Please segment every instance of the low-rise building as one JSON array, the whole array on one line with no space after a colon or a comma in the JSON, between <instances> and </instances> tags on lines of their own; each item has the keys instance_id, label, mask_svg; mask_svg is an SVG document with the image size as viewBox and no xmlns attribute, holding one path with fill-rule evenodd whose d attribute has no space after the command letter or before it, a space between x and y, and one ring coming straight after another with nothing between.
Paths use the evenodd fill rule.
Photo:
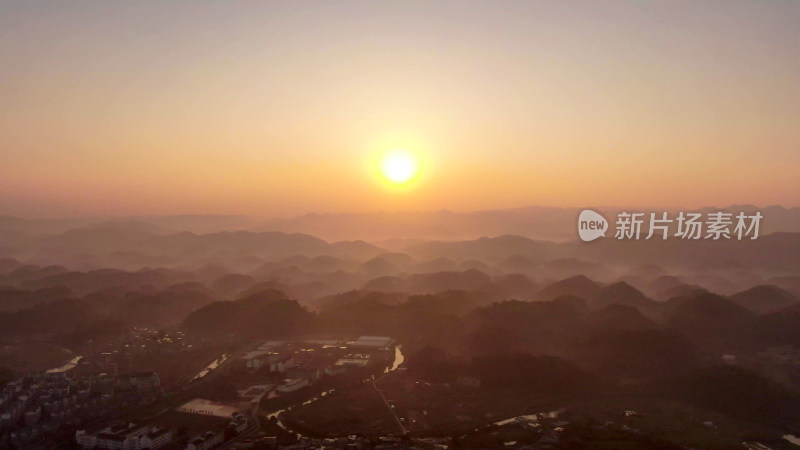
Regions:
<instances>
[{"instance_id":1,"label":"low-rise building","mask_svg":"<svg viewBox=\"0 0 800 450\"><path fill-rule=\"evenodd\" d=\"M367 365L370 359L360 358L354 358L348 357L346 358L342 358L338 360L335 364L336 366L351 367L363 367Z\"/></svg>"},{"instance_id":2,"label":"low-rise building","mask_svg":"<svg viewBox=\"0 0 800 450\"><path fill-rule=\"evenodd\" d=\"M219 430L215 432L209 431L202 435L199 435L189 441L186 450L209 450L223 443L224 441L224 430Z\"/></svg>"},{"instance_id":3,"label":"low-rise building","mask_svg":"<svg viewBox=\"0 0 800 450\"><path fill-rule=\"evenodd\" d=\"M141 441L142 447L144 449L157 449L165 446L172 441L173 435L171 430L154 428L151 432L146 435Z\"/></svg>"},{"instance_id":4,"label":"low-rise building","mask_svg":"<svg viewBox=\"0 0 800 450\"><path fill-rule=\"evenodd\" d=\"M115 424L93 433L88 433L83 430L76 431L76 441L82 448L87 449L97 448L102 449L137 450L147 448L154 450L165 446L172 441L172 433L166 430L162 430L148 425L137 425L131 424Z\"/></svg>"},{"instance_id":5,"label":"low-rise building","mask_svg":"<svg viewBox=\"0 0 800 450\"><path fill-rule=\"evenodd\" d=\"M295 366L296 364L295 360L293 355L285 355L275 359L275 360L270 362L270 372L279 373L285 373L289 369Z\"/></svg>"},{"instance_id":6,"label":"low-rise building","mask_svg":"<svg viewBox=\"0 0 800 450\"><path fill-rule=\"evenodd\" d=\"M296 391L305 387L309 385L308 379L304 378L294 378L292 379L287 379L276 388L276 391L283 393L287 393Z\"/></svg>"},{"instance_id":7,"label":"low-rise building","mask_svg":"<svg viewBox=\"0 0 800 450\"><path fill-rule=\"evenodd\" d=\"M275 352L266 349L264 350L257 350L251 351L240 357L240 360L244 361L244 366L248 369L257 369L271 363L279 361L279 355Z\"/></svg>"},{"instance_id":8,"label":"low-rise building","mask_svg":"<svg viewBox=\"0 0 800 450\"><path fill-rule=\"evenodd\" d=\"M117 381L117 389L124 391L133 391L144 392L156 390L160 385L158 374L154 372L138 372L119 375Z\"/></svg>"},{"instance_id":9,"label":"low-rise building","mask_svg":"<svg viewBox=\"0 0 800 450\"><path fill-rule=\"evenodd\" d=\"M394 343L392 338L385 336L361 336L350 344L351 347L362 348L371 348L378 349L387 348Z\"/></svg>"},{"instance_id":10,"label":"low-rise building","mask_svg":"<svg viewBox=\"0 0 800 450\"><path fill-rule=\"evenodd\" d=\"M334 365L327 367L325 370L325 374L330 375L337 375L345 373L347 370L346 366L342 365Z\"/></svg>"}]
</instances>

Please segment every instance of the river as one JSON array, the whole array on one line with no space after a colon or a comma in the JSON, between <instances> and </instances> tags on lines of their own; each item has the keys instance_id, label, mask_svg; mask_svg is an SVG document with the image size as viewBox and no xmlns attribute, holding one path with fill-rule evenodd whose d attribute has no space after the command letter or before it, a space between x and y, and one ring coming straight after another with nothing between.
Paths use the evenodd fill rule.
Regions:
<instances>
[{"instance_id":1,"label":"river","mask_svg":"<svg viewBox=\"0 0 800 450\"><path fill-rule=\"evenodd\" d=\"M387 368L384 373L389 373L389 372L397 370L404 361L405 360L404 355L402 352L402 345L397 345L395 348L395 357L391 368Z\"/></svg>"},{"instance_id":2,"label":"river","mask_svg":"<svg viewBox=\"0 0 800 450\"><path fill-rule=\"evenodd\" d=\"M268 420L274 417L277 421L278 426L287 431L296 435L297 439L304 437L304 436L288 428L285 423L283 423L279 416L283 413L295 407L307 405L315 402L325 397L334 393L335 389L322 392L320 395L277 411L271 413L265 416ZM395 348L395 357L390 369L388 366L384 373L387 374L398 369L400 365L404 362L405 358L402 352L402 345L397 345Z\"/></svg>"},{"instance_id":3,"label":"river","mask_svg":"<svg viewBox=\"0 0 800 450\"><path fill-rule=\"evenodd\" d=\"M318 396L266 415L268 420L274 417L277 421L278 426L287 431L294 434L298 439L304 437L302 434L290 429L280 418L280 414L298 406L308 405L334 393L335 389L323 392ZM494 425L500 426L511 423L521 419L528 421L537 421L543 418L555 418L564 411L560 408L559 410L549 411L528 415L517 416L487 425L487 427ZM401 346L397 345L395 348L395 357L391 367L386 369L385 373L389 373L398 369L405 359Z\"/></svg>"},{"instance_id":4,"label":"river","mask_svg":"<svg viewBox=\"0 0 800 450\"><path fill-rule=\"evenodd\" d=\"M47 370L46 373L59 373L66 372L76 367L79 362L83 357L81 356L76 356L65 364L61 366Z\"/></svg>"},{"instance_id":5,"label":"river","mask_svg":"<svg viewBox=\"0 0 800 450\"><path fill-rule=\"evenodd\" d=\"M800 437L794 435L788 434L783 436L783 439L795 445L800 446Z\"/></svg>"},{"instance_id":6,"label":"river","mask_svg":"<svg viewBox=\"0 0 800 450\"><path fill-rule=\"evenodd\" d=\"M190 380L190 382L203 378L218 367L231 356L228 354L223 354L213 361L201 371Z\"/></svg>"},{"instance_id":7,"label":"river","mask_svg":"<svg viewBox=\"0 0 800 450\"><path fill-rule=\"evenodd\" d=\"M516 416L511 418L496 422L491 425L501 426L513 423L516 421L521 420L532 422L537 422L542 419L545 418L553 419L557 418L559 414L563 413L564 409L560 409L552 411L527 415Z\"/></svg>"}]
</instances>

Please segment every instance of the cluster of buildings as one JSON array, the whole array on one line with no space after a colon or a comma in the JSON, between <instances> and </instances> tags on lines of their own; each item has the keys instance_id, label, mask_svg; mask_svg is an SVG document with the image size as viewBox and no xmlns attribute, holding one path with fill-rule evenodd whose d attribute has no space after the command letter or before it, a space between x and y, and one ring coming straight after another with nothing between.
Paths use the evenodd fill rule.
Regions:
<instances>
[{"instance_id":1,"label":"cluster of buildings","mask_svg":"<svg viewBox=\"0 0 800 450\"><path fill-rule=\"evenodd\" d=\"M160 380L157 373L153 372L135 372L120 375L117 377L116 384L116 388L121 391L151 392L157 390L160 385Z\"/></svg>"},{"instance_id":2,"label":"cluster of buildings","mask_svg":"<svg viewBox=\"0 0 800 450\"><path fill-rule=\"evenodd\" d=\"M519 427L524 430L539 434L538 440L531 444L521 445L514 441L505 442L504 446L508 448L516 448L520 450L544 450L560 448L561 440L561 436L569 422L562 420L558 420L558 416L559 412L554 412L520 416L498 422L494 425L501 425L513 428Z\"/></svg>"},{"instance_id":3,"label":"cluster of buildings","mask_svg":"<svg viewBox=\"0 0 800 450\"><path fill-rule=\"evenodd\" d=\"M160 330L148 328L141 328L135 327L127 333L126 340L122 344L123 352L133 355L146 355L169 354L177 353L194 348L204 343L207 339L200 337L187 335L185 332L177 330Z\"/></svg>"},{"instance_id":4,"label":"cluster of buildings","mask_svg":"<svg viewBox=\"0 0 800 450\"><path fill-rule=\"evenodd\" d=\"M231 439L244 433L248 428L249 423L247 417L236 408L230 405L204 399L196 398L176 408L175 412L182 414L191 414L214 417L220 419L217 426L210 429L194 431L187 442L186 450L206 450L214 448Z\"/></svg>"},{"instance_id":5,"label":"cluster of buildings","mask_svg":"<svg viewBox=\"0 0 800 450\"><path fill-rule=\"evenodd\" d=\"M219 427L213 430L205 431L207 432L197 434L189 440L185 450L209 450L219 446L228 440L241 434L248 428L248 422L245 416L237 412L233 414L230 423L224 427Z\"/></svg>"},{"instance_id":6,"label":"cluster of buildings","mask_svg":"<svg viewBox=\"0 0 800 450\"><path fill-rule=\"evenodd\" d=\"M130 423L126 424L114 424L93 433L88 433L83 430L76 431L76 441L83 449L112 449L133 450L146 449L157 450L169 444L173 438L172 431L158 428L147 425L137 425Z\"/></svg>"},{"instance_id":7,"label":"cluster of buildings","mask_svg":"<svg viewBox=\"0 0 800 450\"><path fill-rule=\"evenodd\" d=\"M142 360L168 358L172 355L203 348L208 345L208 339L200 336L189 335L184 332L176 330L160 330L135 327L122 335L96 341L87 341L81 350L86 357L83 362L95 372L103 372L114 374L128 371L138 366Z\"/></svg>"},{"instance_id":8,"label":"cluster of buildings","mask_svg":"<svg viewBox=\"0 0 800 450\"><path fill-rule=\"evenodd\" d=\"M183 415L201 415L220 419L208 429L195 429L187 436L178 439L175 422L170 427L163 424L155 425L151 423L117 423L89 432L82 430L76 431L75 440L83 449L108 449L131 450L147 449L156 450L161 448L193 450L207 450L215 448L247 431L249 423L248 418L232 406L203 399L194 399L174 409L172 414Z\"/></svg>"},{"instance_id":9,"label":"cluster of buildings","mask_svg":"<svg viewBox=\"0 0 800 450\"><path fill-rule=\"evenodd\" d=\"M138 328L124 341L92 343L91 362L72 370L79 361L63 372L28 374L0 388L0 447L24 447L47 441L55 436L71 436L76 429L75 440L82 448L132 449L185 448L189 450L204 450L218 447L245 432L254 422L231 406L197 399L171 410L170 414L181 415L179 422L200 428L180 432L181 426L154 418L145 424L106 424L120 417L119 413L134 406L148 404L158 399L162 395L159 375L154 372L119 373L118 369L127 366L126 358L137 353L157 351L178 351L192 346L191 339L176 331L172 335ZM239 358L238 370L257 381L239 394L253 399L252 404L257 404L264 395L291 393L318 382L322 377L340 374L352 368L363 367L393 345L391 338L363 336L355 340L293 343L270 340ZM202 419L196 415L217 417L218 421ZM110 346L119 345L116 351Z\"/></svg>"},{"instance_id":10,"label":"cluster of buildings","mask_svg":"<svg viewBox=\"0 0 800 450\"><path fill-rule=\"evenodd\" d=\"M254 371L264 368L269 372L285 373L284 372L295 365L294 352L284 348L284 343L277 341L267 341L255 349L239 357L245 368Z\"/></svg>"},{"instance_id":11,"label":"cluster of buildings","mask_svg":"<svg viewBox=\"0 0 800 450\"><path fill-rule=\"evenodd\" d=\"M365 367L370 361L372 356L371 352L385 350L391 347L394 342L390 337L370 336L364 336L352 341L307 342L294 345L279 341L268 341L240 357L240 364L245 370L282 377L275 388L276 392L282 394L293 392L313 384L325 375L336 375L344 373L349 368Z\"/></svg>"},{"instance_id":12,"label":"cluster of buildings","mask_svg":"<svg viewBox=\"0 0 800 450\"><path fill-rule=\"evenodd\" d=\"M333 449L368 450L383 450L410 449L429 450L447 448L452 444L452 438L447 437L435 438L413 438L398 436L385 436L374 438L368 438L363 436L353 435L330 438L315 438L304 436L298 437L296 442L289 444L280 444L276 436L260 436L260 432L258 436L238 442L235 447L239 449L256 448L262 448L286 450Z\"/></svg>"},{"instance_id":13,"label":"cluster of buildings","mask_svg":"<svg viewBox=\"0 0 800 450\"><path fill-rule=\"evenodd\" d=\"M154 373L136 374L126 374L116 377L103 374L98 376L72 377L65 372L28 374L6 384L0 391L0 431L3 441L16 446L22 446L53 433L65 426L76 426L108 417L127 407L150 401L158 395L158 375Z\"/></svg>"},{"instance_id":14,"label":"cluster of buildings","mask_svg":"<svg viewBox=\"0 0 800 450\"><path fill-rule=\"evenodd\" d=\"M381 336L362 336L357 339L349 343L349 346L353 348L387 349L394 343L393 339L389 337Z\"/></svg>"}]
</instances>

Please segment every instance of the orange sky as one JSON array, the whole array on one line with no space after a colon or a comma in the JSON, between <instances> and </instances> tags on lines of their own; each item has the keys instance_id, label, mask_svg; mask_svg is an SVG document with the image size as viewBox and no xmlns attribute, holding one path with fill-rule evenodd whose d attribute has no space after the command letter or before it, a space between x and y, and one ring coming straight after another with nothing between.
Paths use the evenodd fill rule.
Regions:
<instances>
[{"instance_id":1,"label":"orange sky","mask_svg":"<svg viewBox=\"0 0 800 450\"><path fill-rule=\"evenodd\" d=\"M56 7L33 1L0 4L0 214L31 216L226 213L277 216L317 212L361 212L379 210L487 209L534 204L554 206L601 205L643 205L689 207L743 203L800 206L800 57L800 4L789 2L658 2L649 5L624 2L373 2L222 2L84 2ZM407 148L420 156L422 171L411 187L392 190L374 176L375 159L393 148Z\"/></svg>"}]
</instances>

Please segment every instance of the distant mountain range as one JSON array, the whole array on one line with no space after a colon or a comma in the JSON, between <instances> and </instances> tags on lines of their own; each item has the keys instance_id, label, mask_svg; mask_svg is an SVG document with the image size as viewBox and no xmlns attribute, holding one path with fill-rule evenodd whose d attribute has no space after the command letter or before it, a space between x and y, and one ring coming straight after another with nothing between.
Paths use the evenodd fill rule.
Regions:
<instances>
[{"instance_id":1,"label":"distant mountain range","mask_svg":"<svg viewBox=\"0 0 800 450\"><path fill-rule=\"evenodd\" d=\"M394 239L436 239L440 240L473 239L483 236L516 235L538 240L563 241L576 239L576 223L580 211L587 208L561 208L537 206L470 212L453 212L445 210L430 212L382 212L362 214L310 214L293 218L269 220L252 229L259 231L278 231L307 233L321 238L334 240L363 239L369 241L378 241ZM786 208L779 206L757 207L753 205L733 205L722 208L702 208L693 211L704 212L720 210L737 213L741 211L749 213L759 210L764 217L761 232L766 233L800 231L800 208ZM677 213L677 209L601 207L587 206L604 214L610 221L621 211L668 212ZM392 243L385 243L384 246L390 247Z\"/></svg>"},{"instance_id":2,"label":"distant mountain range","mask_svg":"<svg viewBox=\"0 0 800 450\"><path fill-rule=\"evenodd\" d=\"M437 211L322 214L313 213L295 217L264 220L240 215L195 215L135 216L119 218L23 219L0 215L0 247L10 242L60 233L78 228L89 230L110 227L132 231L146 231L166 234L186 231L198 234L206 234L224 231L280 232L309 234L329 241L352 240L366 240L391 249L412 244L414 240L456 240L473 239L484 236L516 235L538 240L559 241L576 239L575 227L581 207L563 208L538 206L468 212ZM699 212L722 210L735 213L741 211L749 213L759 210L763 216L761 233L766 234L780 232L800 232L800 208L786 208L778 206L731 205L723 208L709 207L692 210ZM675 208L640 207L631 208L592 206L587 207L601 212L610 220L621 211L668 212L677 213Z\"/></svg>"}]
</instances>

